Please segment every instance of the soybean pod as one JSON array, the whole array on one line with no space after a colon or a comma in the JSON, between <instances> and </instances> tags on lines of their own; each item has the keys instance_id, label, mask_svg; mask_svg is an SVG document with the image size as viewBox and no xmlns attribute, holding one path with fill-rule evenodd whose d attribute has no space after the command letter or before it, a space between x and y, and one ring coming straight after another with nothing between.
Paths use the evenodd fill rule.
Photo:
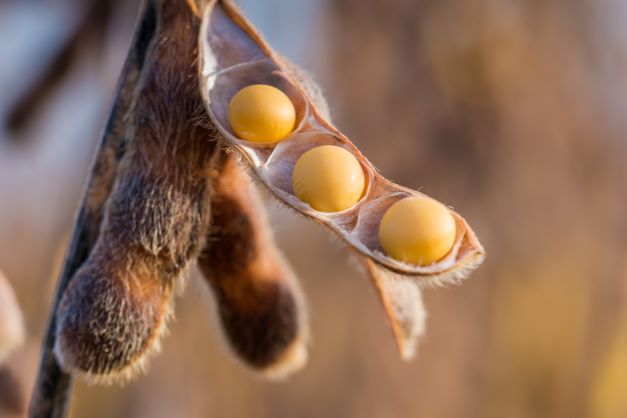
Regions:
<instances>
[{"instance_id":1,"label":"soybean pod","mask_svg":"<svg viewBox=\"0 0 627 418\"><path fill-rule=\"evenodd\" d=\"M457 283L466 278L484 259L485 251L473 231L463 217L449 207L424 194L393 183L381 175L346 135L333 125L318 89L311 89L307 79L272 48L231 0L212 0L204 7L199 44L199 65L201 93L209 116L230 147L238 151L258 179L277 200L331 231L352 248L374 284L383 303L403 358L412 358L416 339L424 330L424 317L420 287ZM278 101L272 98L258 99L258 106L240 104L244 91L260 85L282 92L293 104L295 119L289 134L268 135L268 127L289 125L276 109L270 108ZM240 119L261 121L259 129L261 140L248 132L242 134ZM233 108L258 111L263 117L238 114L234 116Z\"/></svg>"}]
</instances>

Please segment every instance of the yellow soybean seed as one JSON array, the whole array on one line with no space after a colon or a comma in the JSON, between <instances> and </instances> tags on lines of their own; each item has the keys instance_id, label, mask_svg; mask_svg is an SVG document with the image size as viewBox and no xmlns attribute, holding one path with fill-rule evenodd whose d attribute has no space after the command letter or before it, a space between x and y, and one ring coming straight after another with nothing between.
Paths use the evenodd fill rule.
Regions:
<instances>
[{"instance_id":1,"label":"yellow soybean seed","mask_svg":"<svg viewBox=\"0 0 627 418\"><path fill-rule=\"evenodd\" d=\"M268 143L275 142L285 139L294 128L296 117L294 105L286 94L273 86L259 84L248 86L242 89L231 99L228 109L228 120L236 135L242 139L258 143Z\"/></svg>"},{"instance_id":2,"label":"yellow soybean seed","mask_svg":"<svg viewBox=\"0 0 627 418\"><path fill-rule=\"evenodd\" d=\"M298 160L294 168L292 176L292 184L294 192L298 198L307 203L316 210L323 212L337 212L350 208L361 198L365 184L364 172L361 165L351 153L342 147L331 145L326 145L313 148L303 154Z\"/></svg>"},{"instance_id":3,"label":"yellow soybean seed","mask_svg":"<svg viewBox=\"0 0 627 418\"><path fill-rule=\"evenodd\" d=\"M445 206L432 199L425 197L415 196L403 199L393 204L385 213L379 226L379 236L382 247L387 254L396 259L405 262L421 265L429 265L441 259L451 250L456 238L456 226L454 218Z\"/></svg>"}]
</instances>

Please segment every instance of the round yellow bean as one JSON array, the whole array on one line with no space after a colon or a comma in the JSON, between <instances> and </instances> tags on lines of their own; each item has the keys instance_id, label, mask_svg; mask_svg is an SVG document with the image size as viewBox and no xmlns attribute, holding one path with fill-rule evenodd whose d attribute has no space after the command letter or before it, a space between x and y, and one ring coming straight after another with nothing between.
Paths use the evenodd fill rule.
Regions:
<instances>
[{"instance_id":1,"label":"round yellow bean","mask_svg":"<svg viewBox=\"0 0 627 418\"><path fill-rule=\"evenodd\" d=\"M429 265L441 259L451 250L456 238L456 226L454 218L445 206L434 200L426 197L415 196L403 199L393 204L385 213L380 224L379 231L380 242L385 252L392 257L401 261L421 265Z\"/></svg>"},{"instance_id":2,"label":"round yellow bean","mask_svg":"<svg viewBox=\"0 0 627 418\"><path fill-rule=\"evenodd\" d=\"M364 191L365 179L362 167L355 157L348 151L342 147L331 145L326 145L313 148L304 153L297 161L292 176L292 184L294 192L298 198L307 203L316 210L323 212L337 212L350 208L360 199Z\"/></svg>"},{"instance_id":3,"label":"round yellow bean","mask_svg":"<svg viewBox=\"0 0 627 418\"><path fill-rule=\"evenodd\" d=\"M296 117L295 108L288 96L280 90L272 86L260 84L246 86L233 96L228 107L228 120L237 136L245 140L257 143L271 143L285 139L294 128Z\"/></svg>"}]
</instances>

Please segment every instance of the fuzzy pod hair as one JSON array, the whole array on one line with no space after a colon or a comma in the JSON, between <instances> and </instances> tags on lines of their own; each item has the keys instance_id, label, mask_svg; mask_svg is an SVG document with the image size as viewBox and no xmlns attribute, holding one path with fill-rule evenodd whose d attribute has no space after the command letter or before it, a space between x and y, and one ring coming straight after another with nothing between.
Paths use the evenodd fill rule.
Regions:
<instances>
[{"instance_id":1,"label":"fuzzy pod hair","mask_svg":"<svg viewBox=\"0 0 627 418\"><path fill-rule=\"evenodd\" d=\"M234 154L222 152L220 161L213 179L212 212L212 224L209 231L206 245L199 258L198 264L214 295L223 332L233 351L245 364L271 378L281 378L303 367L307 359L307 347L309 337L307 315L302 292L293 272L283 259L273 240L264 208L255 188Z\"/></svg>"},{"instance_id":2,"label":"fuzzy pod hair","mask_svg":"<svg viewBox=\"0 0 627 418\"><path fill-rule=\"evenodd\" d=\"M206 245L198 260L198 265L209 286L216 301L219 318L223 334L234 354L246 365L269 379L280 380L301 369L307 363L310 334L305 298L296 276L275 244L264 208L254 182L249 176L244 164L240 164L235 153L222 150L213 173L213 188L211 204L212 218ZM290 62L286 61L307 92L326 117L330 119L329 107L319 86L306 71Z\"/></svg>"},{"instance_id":3,"label":"fuzzy pod hair","mask_svg":"<svg viewBox=\"0 0 627 418\"><path fill-rule=\"evenodd\" d=\"M305 298L298 280L274 242L264 206L257 191L255 182L250 178L244 164L240 164L237 154L222 150L212 177L213 190L211 203L212 219L205 248L198 259L198 265L210 288L214 297L223 334L233 352L244 364L272 380L280 380L301 369L307 363L310 334ZM330 119L329 108L321 89L308 72L290 62L286 62L313 100L326 117Z\"/></svg>"},{"instance_id":4,"label":"fuzzy pod hair","mask_svg":"<svg viewBox=\"0 0 627 418\"><path fill-rule=\"evenodd\" d=\"M204 243L210 212L210 169L216 149L213 132L209 130L198 89L198 81L195 69L196 49L199 22L184 2L165 0L157 3L157 30L143 67L126 135L125 153L117 170L116 180L107 202L97 241L87 260L71 280L58 308L55 351L58 361L65 370L84 376L89 380L102 383L127 380L143 368L149 354L157 351L170 314L175 284L188 265L198 254Z\"/></svg>"},{"instance_id":5,"label":"fuzzy pod hair","mask_svg":"<svg viewBox=\"0 0 627 418\"><path fill-rule=\"evenodd\" d=\"M25 335L22 314L13 290L8 281L0 271L0 365L4 362L13 351L23 343Z\"/></svg>"}]
</instances>

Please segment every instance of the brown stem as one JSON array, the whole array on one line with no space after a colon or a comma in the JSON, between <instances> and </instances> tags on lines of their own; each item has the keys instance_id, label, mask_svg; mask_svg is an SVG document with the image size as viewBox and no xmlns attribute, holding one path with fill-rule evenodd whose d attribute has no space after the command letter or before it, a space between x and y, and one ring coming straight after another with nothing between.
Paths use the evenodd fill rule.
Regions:
<instances>
[{"instance_id":1,"label":"brown stem","mask_svg":"<svg viewBox=\"0 0 627 418\"><path fill-rule=\"evenodd\" d=\"M87 258L95 240L94 235L98 229L100 210L92 204L96 201L90 193L96 184L102 181L104 173L111 174L112 170L102 170L111 154L116 161L122 157L123 151L120 126L125 124L124 118L130 106L133 87L137 79L137 75L142 68L146 51L155 31L156 21L155 7L151 0L147 0L142 12L138 27L117 88L117 94L101 142L91 177L88 193L83 202L75 224L73 235L66 257L63 270L59 278L51 310L48 327L44 338L38 375L30 403L29 418L61 418L66 416L68 403L72 384L72 379L70 375L61 370L53 351L56 333L57 309L70 279ZM102 204L105 199L100 199Z\"/></svg>"},{"instance_id":2,"label":"brown stem","mask_svg":"<svg viewBox=\"0 0 627 418\"><path fill-rule=\"evenodd\" d=\"M42 65L42 69L34 80L30 84L24 93L11 108L6 119L7 128L15 134L19 134L55 90L73 66L86 38L90 38L89 47L96 48L97 41L104 37L105 25L113 7L111 0L91 0L76 5L75 9L81 8L82 12L76 22L68 23L73 26L71 33L56 47L56 52L48 62L37 63ZM13 135L12 138L21 139L19 135Z\"/></svg>"}]
</instances>

